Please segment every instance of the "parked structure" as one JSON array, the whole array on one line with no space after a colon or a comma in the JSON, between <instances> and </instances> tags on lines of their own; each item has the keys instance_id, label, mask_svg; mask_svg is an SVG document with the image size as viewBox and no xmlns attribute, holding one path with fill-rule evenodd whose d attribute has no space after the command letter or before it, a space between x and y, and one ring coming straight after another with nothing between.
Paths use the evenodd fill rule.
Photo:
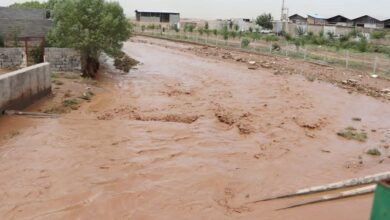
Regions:
<instances>
[{"instance_id":1,"label":"parked structure","mask_svg":"<svg viewBox=\"0 0 390 220\"><path fill-rule=\"evenodd\" d=\"M372 28L382 28L384 27L383 22L377 19L367 15L366 15L353 19L353 25L357 27Z\"/></svg>"},{"instance_id":2,"label":"parked structure","mask_svg":"<svg viewBox=\"0 0 390 220\"><path fill-rule=\"evenodd\" d=\"M136 20L137 22L154 24L171 25L176 25L180 26L180 13L174 12L165 12L159 11L161 12L151 11L141 11L135 10L136 16Z\"/></svg>"}]
</instances>

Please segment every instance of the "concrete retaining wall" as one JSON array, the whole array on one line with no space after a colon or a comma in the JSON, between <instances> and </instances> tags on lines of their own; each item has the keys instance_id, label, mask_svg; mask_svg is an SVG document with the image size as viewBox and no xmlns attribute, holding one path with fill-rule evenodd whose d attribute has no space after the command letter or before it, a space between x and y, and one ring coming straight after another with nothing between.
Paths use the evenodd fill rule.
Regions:
<instances>
[{"instance_id":1,"label":"concrete retaining wall","mask_svg":"<svg viewBox=\"0 0 390 220\"><path fill-rule=\"evenodd\" d=\"M35 65L12 72L6 74L0 75L0 111L2 112L7 109L22 109L33 103L35 101L51 92L51 82L50 63L43 63L41 64Z\"/></svg>"},{"instance_id":2,"label":"concrete retaining wall","mask_svg":"<svg viewBox=\"0 0 390 220\"><path fill-rule=\"evenodd\" d=\"M79 71L81 70L81 66L80 55L78 52L73 49L67 48L45 48L45 62L49 62L51 66L51 70L54 71Z\"/></svg>"},{"instance_id":3,"label":"concrete retaining wall","mask_svg":"<svg viewBox=\"0 0 390 220\"><path fill-rule=\"evenodd\" d=\"M0 48L0 68L4 68L8 69L19 68L25 65L25 58L26 58L24 50L21 48Z\"/></svg>"}]
</instances>

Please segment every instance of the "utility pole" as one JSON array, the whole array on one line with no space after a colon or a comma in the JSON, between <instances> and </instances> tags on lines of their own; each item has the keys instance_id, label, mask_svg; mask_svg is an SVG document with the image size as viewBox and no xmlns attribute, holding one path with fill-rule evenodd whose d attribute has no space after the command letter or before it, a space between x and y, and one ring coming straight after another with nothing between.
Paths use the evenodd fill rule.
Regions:
<instances>
[{"instance_id":1,"label":"utility pole","mask_svg":"<svg viewBox=\"0 0 390 220\"><path fill-rule=\"evenodd\" d=\"M282 27L282 31L286 31L288 19L288 9L285 5L285 0L282 0L281 18Z\"/></svg>"}]
</instances>

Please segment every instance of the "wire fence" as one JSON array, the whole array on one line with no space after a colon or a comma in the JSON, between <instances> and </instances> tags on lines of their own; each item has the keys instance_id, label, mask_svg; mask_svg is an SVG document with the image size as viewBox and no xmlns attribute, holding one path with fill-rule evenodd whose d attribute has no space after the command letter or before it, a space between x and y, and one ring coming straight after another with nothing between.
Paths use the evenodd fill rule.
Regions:
<instances>
[{"instance_id":1,"label":"wire fence","mask_svg":"<svg viewBox=\"0 0 390 220\"><path fill-rule=\"evenodd\" d=\"M298 47L287 41L268 42L264 40L251 40L248 46L242 44L242 38L237 37L226 40L221 36L210 34L201 34L194 32L180 32L156 30L141 30L135 29L136 33L162 38L178 40L230 49L238 49L244 51L262 54L282 56L322 63L322 64L332 66L341 66L350 69L355 69L370 75L378 75L378 76L390 79L390 57L384 54L376 53L361 53L350 50L339 49L313 45L309 45Z\"/></svg>"}]
</instances>

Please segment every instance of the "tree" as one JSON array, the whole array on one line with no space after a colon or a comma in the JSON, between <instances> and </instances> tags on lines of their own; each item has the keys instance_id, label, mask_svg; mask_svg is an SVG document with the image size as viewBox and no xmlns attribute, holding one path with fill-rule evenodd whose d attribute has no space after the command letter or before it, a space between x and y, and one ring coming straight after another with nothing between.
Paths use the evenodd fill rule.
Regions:
<instances>
[{"instance_id":1,"label":"tree","mask_svg":"<svg viewBox=\"0 0 390 220\"><path fill-rule=\"evenodd\" d=\"M46 9L46 5L45 3L41 3L38 1L27 1L29 2L19 3L15 3L9 6L9 7L13 8L28 9Z\"/></svg>"},{"instance_id":2,"label":"tree","mask_svg":"<svg viewBox=\"0 0 390 220\"><path fill-rule=\"evenodd\" d=\"M239 25L238 24L234 24L233 28L234 28L235 31L238 31L239 29Z\"/></svg>"},{"instance_id":3,"label":"tree","mask_svg":"<svg viewBox=\"0 0 390 220\"><path fill-rule=\"evenodd\" d=\"M266 29L273 29L273 25L272 22L273 18L271 14L269 14L265 13L261 15L256 18L256 24Z\"/></svg>"},{"instance_id":4,"label":"tree","mask_svg":"<svg viewBox=\"0 0 390 220\"><path fill-rule=\"evenodd\" d=\"M55 3L54 12L54 26L49 35L49 41L54 45L60 47L68 47L73 48L79 51L81 55L82 71L84 77L94 77L99 69L99 63L98 59L102 52L114 56L120 53L124 42L131 36L131 26L124 14L122 7L116 2L105 2L105 0L62 0Z\"/></svg>"},{"instance_id":5,"label":"tree","mask_svg":"<svg viewBox=\"0 0 390 220\"><path fill-rule=\"evenodd\" d=\"M209 30L209 23L207 22L205 22L204 30L205 28L205 30Z\"/></svg>"},{"instance_id":6,"label":"tree","mask_svg":"<svg viewBox=\"0 0 390 220\"><path fill-rule=\"evenodd\" d=\"M9 7L13 8L30 9L46 9L47 11L47 18L52 17L52 9L53 11L55 4L60 0L49 0L46 2L41 3L38 1L30 1L22 3L15 3L9 6Z\"/></svg>"}]
</instances>

